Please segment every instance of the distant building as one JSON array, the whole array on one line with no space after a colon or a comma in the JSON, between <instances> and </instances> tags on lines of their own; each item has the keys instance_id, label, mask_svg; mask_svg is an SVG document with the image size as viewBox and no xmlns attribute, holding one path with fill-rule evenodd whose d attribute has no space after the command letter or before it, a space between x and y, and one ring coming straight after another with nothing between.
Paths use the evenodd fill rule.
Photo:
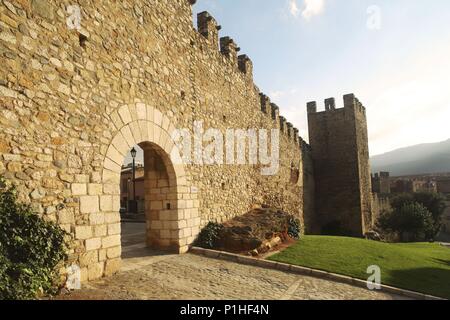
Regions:
<instances>
[{"instance_id":1,"label":"distant building","mask_svg":"<svg viewBox=\"0 0 450 320\"><path fill-rule=\"evenodd\" d=\"M437 184L437 189L439 193L448 194L450 194L450 177L439 177L436 182Z\"/></svg>"},{"instance_id":2,"label":"distant building","mask_svg":"<svg viewBox=\"0 0 450 320\"><path fill-rule=\"evenodd\" d=\"M374 174L376 175L372 175L372 190L374 193L383 194L390 194L391 192L390 177L390 173L388 172L382 172L378 173Z\"/></svg>"},{"instance_id":3,"label":"distant building","mask_svg":"<svg viewBox=\"0 0 450 320\"><path fill-rule=\"evenodd\" d=\"M133 199L133 191L132 170L132 165L128 165L123 167L121 172L120 193L121 204L121 208L128 212L128 201ZM136 199L137 203L138 213L145 213L145 201L144 178L144 166L140 164L136 164L136 180L135 184L136 188Z\"/></svg>"},{"instance_id":4,"label":"distant building","mask_svg":"<svg viewBox=\"0 0 450 320\"><path fill-rule=\"evenodd\" d=\"M411 179L399 178L392 181L390 189L392 193L407 193L428 192L432 192L437 193L437 182L430 179L423 180L421 179Z\"/></svg>"}]
</instances>

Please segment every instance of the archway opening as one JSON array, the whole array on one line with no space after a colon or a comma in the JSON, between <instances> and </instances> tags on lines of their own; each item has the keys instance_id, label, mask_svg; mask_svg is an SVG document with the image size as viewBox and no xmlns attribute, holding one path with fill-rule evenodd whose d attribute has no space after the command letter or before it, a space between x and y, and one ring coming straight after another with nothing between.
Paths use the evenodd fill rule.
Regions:
<instances>
[{"instance_id":1,"label":"archway opening","mask_svg":"<svg viewBox=\"0 0 450 320\"><path fill-rule=\"evenodd\" d=\"M179 239L182 238L180 220L184 219L184 211L178 206L178 192L176 175L169 155L155 143L144 142L134 146L136 153L133 166L133 158L130 150L125 159L121 174L121 220L122 230L121 239L123 256L144 248L149 248L165 252L179 252L181 244Z\"/></svg>"},{"instance_id":2,"label":"archway opening","mask_svg":"<svg viewBox=\"0 0 450 320\"><path fill-rule=\"evenodd\" d=\"M145 178L143 150L137 145L132 148L137 151L133 158L131 150L127 153L123 163L120 178L120 207L121 229L121 237L122 253L125 254L130 251L145 248L146 232L145 201L145 190L144 186Z\"/></svg>"}]
</instances>

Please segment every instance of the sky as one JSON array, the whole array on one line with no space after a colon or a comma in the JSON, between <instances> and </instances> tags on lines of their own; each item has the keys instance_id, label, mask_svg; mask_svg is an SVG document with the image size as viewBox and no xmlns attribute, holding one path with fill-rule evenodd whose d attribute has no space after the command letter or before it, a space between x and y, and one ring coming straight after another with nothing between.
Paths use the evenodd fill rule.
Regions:
<instances>
[{"instance_id":1,"label":"sky","mask_svg":"<svg viewBox=\"0 0 450 320\"><path fill-rule=\"evenodd\" d=\"M372 156L410 145L448 140L450 135L450 1L446 0L225 0L198 0L194 7L194 20L197 13L205 10L211 13L222 27L220 36L231 36L241 49L241 54L246 54L253 60L255 84L279 106L282 114L299 129L302 137L308 140L306 106L307 101L318 101L319 111L324 109L323 99L331 97L336 97L338 108L343 106L342 95L353 92L367 108L370 151Z\"/></svg>"}]
</instances>

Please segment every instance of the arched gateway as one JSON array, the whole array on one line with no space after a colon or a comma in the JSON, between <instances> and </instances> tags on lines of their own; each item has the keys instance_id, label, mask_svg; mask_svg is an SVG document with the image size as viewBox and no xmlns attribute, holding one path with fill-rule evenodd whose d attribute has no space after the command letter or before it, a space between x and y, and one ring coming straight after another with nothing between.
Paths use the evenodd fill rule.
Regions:
<instances>
[{"instance_id":1,"label":"arched gateway","mask_svg":"<svg viewBox=\"0 0 450 320\"><path fill-rule=\"evenodd\" d=\"M120 251L120 229L117 224L120 220L119 205L120 176L123 162L128 152L133 146L138 145L144 150L145 168L145 209L147 225L147 244L151 247L179 253L187 252L189 246L194 240L199 231L200 222L198 194L189 188L188 179L184 167L180 159L179 151L172 138L175 128L170 119L158 110L142 103L120 107L109 116L111 122L114 126L115 130L104 158L102 175L103 193L98 196L80 196L80 210L98 217L99 222L105 221L108 231L108 236L102 239L102 248L112 252L108 257L119 259ZM120 260L107 260L105 273L109 274L120 268ZM104 219L95 212L99 202L100 213ZM95 223L95 219L91 219L91 223ZM89 245L90 239L85 240Z\"/></svg>"}]
</instances>

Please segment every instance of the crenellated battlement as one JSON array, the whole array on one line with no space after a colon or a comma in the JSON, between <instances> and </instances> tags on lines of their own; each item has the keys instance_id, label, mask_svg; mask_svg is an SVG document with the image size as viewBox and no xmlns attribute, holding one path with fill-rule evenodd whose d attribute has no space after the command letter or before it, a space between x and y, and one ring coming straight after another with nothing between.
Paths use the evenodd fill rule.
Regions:
<instances>
[{"instance_id":1,"label":"crenellated battlement","mask_svg":"<svg viewBox=\"0 0 450 320\"><path fill-rule=\"evenodd\" d=\"M293 129L294 138L294 142L297 143L299 142L299 128L298 130L295 126Z\"/></svg>"},{"instance_id":2,"label":"crenellated battlement","mask_svg":"<svg viewBox=\"0 0 450 320\"><path fill-rule=\"evenodd\" d=\"M198 32L203 36L210 42L212 47L218 50L219 46L219 32L221 28L216 21L208 12L204 11L197 15L197 22Z\"/></svg>"},{"instance_id":3,"label":"crenellated battlement","mask_svg":"<svg viewBox=\"0 0 450 320\"><path fill-rule=\"evenodd\" d=\"M288 121L286 125L287 127L287 134L288 138L292 139L294 134L293 130L294 128L293 124L289 122Z\"/></svg>"},{"instance_id":4,"label":"crenellated battlement","mask_svg":"<svg viewBox=\"0 0 450 320\"><path fill-rule=\"evenodd\" d=\"M231 37L227 36L219 38L219 33L221 27L211 14L206 11L203 11L197 15L197 25L198 31L210 44L214 51L218 46L220 49L220 53L230 61L231 61L231 65L236 66L238 70L252 82L253 82L253 64L251 60L246 54L238 55L240 49L236 43ZM280 116L280 109L276 104L272 103L269 97L263 93L259 93L260 99L260 109L262 113L270 117L275 121L275 126L280 128L281 132L287 135L289 139L295 142L295 144L301 146L301 137L298 136L298 129L294 128L292 124L287 122L285 118ZM190 1L191 4L195 4L195 1Z\"/></svg>"},{"instance_id":5,"label":"crenellated battlement","mask_svg":"<svg viewBox=\"0 0 450 320\"><path fill-rule=\"evenodd\" d=\"M328 111L334 110L336 109L336 105L335 98L327 98L329 99L325 99L325 110Z\"/></svg>"},{"instance_id":6,"label":"crenellated battlement","mask_svg":"<svg viewBox=\"0 0 450 320\"><path fill-rule=\"evenodd\" d=\"M231 60L233 66L239 67L238 66L237 60L237 55L240 50L240 49L234 41L233 39L228 36L224 37L220 37L220 52L227 58Z\"/></svg>"},{"instance_id":7,"label":"crenellated battlement","mask_svg":"<svg viewBox=\"0 0 450 320\"><path fill-rule=\"evenodd\" d=\"M315 101L311 101L313 102L308 102L307 105L307 110L308 114L312 113L316 113L317 111L317 102Z\"/></svg>"},{"instance_id":8,"label":"crenellated battlement","mask_svg":"<svg viewBox=\"0 0 450 320\"><path fill-rule=\"evenodd\" d=\"M271 116L272 112L271 109L271 105L270 98L263 93L260 93L261 109L261 110L264 114L269 115Z\"/></svg>"},{"instance_id":9,"label":"crenellated battlement","mask_svg":"<svg viewBox=\"0 0 450 320\"><path fill-rule=\"evenodd\" d=\"M246 54L238 56L238 67L241 72L248 76L248 77L252 82L253 80L253 64L251 60Z\"/></svg>"},{"instance_id":10,"label":"crenellated battlement","mask_svg":"<svg viewBox=\"0 0 450 320\"><path fill-rule=\"evenodd\" d=\"M276 125L279 125L280 110L278 106L274 103L271 103L272 115L272 119L275 121Z\"/></svg>"},{"instance_id":11,"label":"crenellated battlement","mask_svg":"<svg viewBox=\"0 0 450 320\"><path fill-rule=\"evenodd\" d=\"M317 101L312 101L307 103L307 110L308 114L339 111L346 109L353 109L364 114L365 114L365 108L360 101L356 98L354 94L347 94L343 96L344 108L336 108L336 103L335 98L328 98L324 100L325 111L317 111Z\"/></svg>"},{"instance_id":12,"label":"crenellated battlement","mask_svg":"<svg viewBox=\"0 0 450 320\"><path fill-rule=\"evenodd\" d=\"M280 127L280 131L283 133L287 133L287 121L285 117L281 116L279 117Z\"/></svg>"},{"instance_id":13,"label":"crenellated battlement","mask_svg":"<svg viewBox=\"0 0 450 320\"><path fill-rule=\"evenodd\" d=\"M364 114L365 114L366 110L362 103L359 100L353 93L351 94L344 95L344 108L352 108Z\"/></svg>"}]
</instances>

